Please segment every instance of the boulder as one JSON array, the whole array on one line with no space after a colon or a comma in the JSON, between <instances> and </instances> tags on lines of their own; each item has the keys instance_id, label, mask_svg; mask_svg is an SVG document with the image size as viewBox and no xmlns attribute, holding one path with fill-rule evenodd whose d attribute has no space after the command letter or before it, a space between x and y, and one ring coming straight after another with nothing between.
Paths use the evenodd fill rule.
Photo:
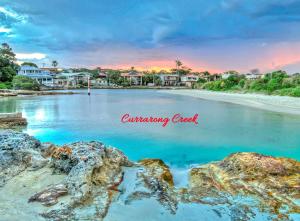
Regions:
<instances>
[{"instance_id":1,"label":"boulder","mask_svg":"<svg viewBox=\"0 0 300 221\"><path fill-rule=\"evenodd\" d=\"M223 161L203 165L190 170L189 186L182 195L183 199L188 202L199 202L204 203L208 197L215 199L210 201L210 204L218 204L223 202L229 204L232 198L240 196L251 197L258 200L261 211L267 211L275 215L280 219L288 218L288 213L300 213L300 206L296 203L300 198L300 162L286 158L277 158L254 153L236 153L226 157Z\"/></svg>"},{"instance_id":2,"label":"boulder","mask_svg":"<svg viewBox=\"0 0 300 221\"><path fill-rule=\"evenodd\" d=\"M92 220L101 219L105 216L113 196L115 192L118 192L117 187L122 181L123 177L123 167L128 167L133 165L122 152L114 148L107 148L103 143L93 141L91 142L78 142L58 147L47 145L50 149L51 161L50 165L55 173L64 173L68 175L60 186L66 187L70 200L59 204L60 205L43 214L44 217L53 220L62 220L67 219L71 220L82 219ZM61 191L54 187L50 187L42 191L31 198L31 201L34 200L42 202L47 205L50 204L52 205L58 202L57 198L60 196Z\"/></svg>"},{"instance_id":3,"label":"boulder","mask_svg":"<svg viewBox=\"0 0 300 221\"><path fill-rule=\"evenodd\" d=\"M10 178L17 175L23 171L27 168L36 169L40 168L46 164L47 160L42 157L40 153L40 149L41 145L39 141L32 137L24 133L18 132L11 130L4 130L0 132L0 187L4 185Z\"/></svg>"}]
</instances>

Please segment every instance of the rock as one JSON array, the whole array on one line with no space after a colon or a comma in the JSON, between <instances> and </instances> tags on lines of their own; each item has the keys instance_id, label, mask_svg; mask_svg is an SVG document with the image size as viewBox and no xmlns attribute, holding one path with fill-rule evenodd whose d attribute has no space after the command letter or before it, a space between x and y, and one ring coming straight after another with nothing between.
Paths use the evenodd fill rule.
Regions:
<instances>
[{"instance_id":1,"label":"rock","mask_svg":"<svg viewBox=\"0 0 300 221\"><path fill-rule=\"evenodd\" d=\"M51 157L53 154L53 153L57 148L58 147L54 144L49 142L45 142L41 144L41 155L45 158Z\"/></svg>"},{"instance_id":2,"label":"rock","mask_svg":"<svg viewBox=\"0 0 300 221\"><path fill-rule=\"evenodd\" d=\"M0 113L0 128L11 128L19 126L23 126L27 125L27 121L26 119L22 117L22 113Z\"/></svg>"},{"instance_id":3,"label":"rock","mask_svg":"<svg viewBox=\"0 0 300 221\"><path fill-rule=\"evenodd\" d=\"M45 163L45 159L40 155L40 147L41 145L39 141L29 135L11 130L0 131L0 187L5 185L6 181L12 177L17 175L21 172L30 167L33 169L42 167Z\"/></svg>"},{"instance_id":4,"label":"rock","mask_svg":"<svg viewBox=\"0 0 300 221\"><path fill-rule=\"evenodd\" d=\"M168 166L160 159L144 159L140 161L139 160L139 164L143 165L151 175L165 182L167 182L170 186L174 186L174 184L173 177Z\"/></svg>"},{"instance_id":5,"label":"rock","mask_svg":"<svg viewBox=\"0 0 300 221\"><path fill-rule=\"evenodd\" d=\"M189 183L189 187L182 195L182 199L188 202L202 202L208 197L212 197L215 199L210 203L215 204L221 203L221 198L225 203L230 203L233 196L249 196L258 200L262 211L266 210L271 213L278 216L278 218L287 217L289 213L300 212L300 206L294 202L300 199L300 162L291 159L266 156L255 153L237 153L231 155L223 160L223 161L212 163L191 169Z\"/></svg>"},{"instance_id":6,"label":"rock","mask_svg":"<svg viewBox=\"0 0 300 221\"><path fill-rule=\"evenodd\" d=\"M65 195L69 192L68 191L65 185L61 184L53 186L52 186L47 189L36 194L29 198L28 202L41 202L43 206L44 205L47 206L51 206L57 203L58 201L58 197Z\"/></svg>"},{"instance_id":7,"label":"rock","mask_svg":"<svg viewBox=\"0 0 300 221\"><path fill-rule=\"evenodd\" d=\"M229 214L232 220L252 220L257 212L257 208L271 219L284 220L289 220L292 213L300 213L300 162L291 159L266 156L254 153L239 153L233 154L220 161L198 166L190 169L188 186L184 188L177 188L174 184L173 176L168 166L161 159L144 159L135 164L129 161L122 152L114 148L108 148L100 142L78 142L62 146L46 143L41 144L38 140L26 134L10 130L0 131L0 188L10 179L15 176L20 177L38 173L28 170L38 170L46 165L47 175L51 179L51 173L61 173L60 179L44 185L45 189L38 186L31 193L26 196L26 202L36 202L29 205L40 209L39 202L46 207L39 213L45 218L52 221L69 220L102 220L106 215L111 203L117 200L123 200L123 205L134 206L133 201L140 200L156 200L173 215L177 212L178 205L187 203L212 205L213 211L218 217L222 217L222 212ZM226 207L226 211L221 209Z\"/></svg>"},{"instance_id":8,"label":"rock","mask_svg":"<svg viewBox=\"0 0 300 221\"><path fill-rule=\"evenodd\" d=\"M43 216L51 220L62 220L66 218L71 220L75 219L87 219L91 220L102 219L106 214L114 193L118 191L117 186L122 182L123 176L123 167L132 166L132 164L122 152L113 148L106 148L101 142L79 142L59 147L54 148L51 152L52 159L51 164L55 172L66 173L67 175L63 184L66 186L68 194L71 196L70 201L60 204L60 206L43 214ZM49 188L41 193L49 193ZM56 199L50 203L56 203ZM56 197L57 193L52 191Z\"/></svg>"},{"instance_id":9,"label":"rock","mask_svg":"<svg viewBox=\"0 0 300 221\"><path fill-rule=\"evenodd\" d=\"M142 180L145 186L151 191L151 195L154 195L162 205L166 207L173 214L175 214L177 209L177 204L178 204L175 192L174 191L174 184L173 177L168 167L162 160L158 159L145 159L138 162L142 165L145 170L140 171L138 175ZM132 198L135 195L148 197L148 193L142 193L138 192L133 194Z\"/></svg>"}]
</instances>

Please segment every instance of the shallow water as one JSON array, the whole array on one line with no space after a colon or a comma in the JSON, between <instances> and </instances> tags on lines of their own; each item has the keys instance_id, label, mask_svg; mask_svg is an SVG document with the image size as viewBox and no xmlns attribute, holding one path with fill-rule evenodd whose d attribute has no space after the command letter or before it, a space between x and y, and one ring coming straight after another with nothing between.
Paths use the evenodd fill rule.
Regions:
<instances>
[{"instance_id":1,"label":"shallow water","mask_svg":"<svg viewBox=\"0 0 300 221\"><path fill-rule=\"evenodd\" d=\"M204 163L215 160L219 160L231 153L239 151L252 151L277 156L282 156L294 158L300 160L300 117L261 110L239 105L163 93L157 90L93 90L90 98L86 93L73 95L41 96L37 97L31 96L0 99L0 112L9 112L20 111L28 120L29 124L24 131L36 137L42 141L49 141L60 144L82 140L98 140L122 150L130 159L135 160L143 158L159 158L176 167L181 167L192 164ZM199 114L199 124L175 124L169 123L165 128L160 124L125 124L120 122L121 116L127 112L132 116L142 116L171 117L177 113L187 116L192 116L197 113Z\"/></svg>"}]
</instances>

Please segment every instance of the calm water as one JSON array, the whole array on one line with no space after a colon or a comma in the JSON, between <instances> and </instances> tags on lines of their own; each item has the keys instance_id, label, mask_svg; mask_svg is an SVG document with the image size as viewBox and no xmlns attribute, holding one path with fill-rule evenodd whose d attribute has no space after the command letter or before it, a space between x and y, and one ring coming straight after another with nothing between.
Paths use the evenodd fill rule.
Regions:
<instances>
[{"instance_id":1,"label":"calm water","mask_svg":"<svg viewBox=\"0 0 300 221\"><path fill-rule=\"evenodd\" d=\"M270 155L291 157L300 160L300 117L291 115L280 114L232 104L176 95L167 94L154 90L93 90L90 98L85 94L50 96L8 98L0 99L0 112L9 112L20 111L28 119L29 125L24 131L35 136L42 141L49 141L60 144L82 140L97 140L102 141L109 145L117 147L124 151L130 159L135 160L143 158L161 158L170 164L181 167L188 164L203 163L214 160L219 160L231 153L239 151L253 151ZM164 128L159 124L124 124L120 122L120 117L126 113L135 116L153 116L172 117L176 112L186 116L190 116L199 113L199 124L170 124Z\"/></svg>"}]
</instances>

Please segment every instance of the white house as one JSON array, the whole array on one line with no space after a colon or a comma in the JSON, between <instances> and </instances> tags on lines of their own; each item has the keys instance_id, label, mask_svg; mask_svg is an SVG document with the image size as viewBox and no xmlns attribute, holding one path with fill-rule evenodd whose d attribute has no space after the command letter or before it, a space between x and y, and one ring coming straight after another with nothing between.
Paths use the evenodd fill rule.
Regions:
<instances>
[{"instance_id":1,"label":"white house","mask_svg":"<svg viewBox=\"0 0 300 221\"><path fill-rule=\"evenodd\" d=\"M162 85L165 86L175 86L179 84L179 75L175 74L160 74L159 76L162 82Z\"/></svg>"},{"instance_id":2,"label":"white house","mask_svg":"<svg viewBox=\"0 0 300 221\"><path fill-rule=\"evenodd\" d=\"M39 68L33 66L25 65L23 66L21 66L18 72L18 75L20 75L28 77L33 79L37 81L39 84L47 86L52 87L54 83L53 78L49 71L39 69Z\"/></svg>"},{"instance_id":3,"label":"white house","mask_svg":"<svg viewBox=\"0 0 300 221\"><path fill-rule=\"evenodd\" d=\"M87 84L88 81L90 77L90 73L84 72L70 73L72 72L64 72L56 75L54 80L54 84L59 87L75 87L80 84Z\"/></svg>"},{"instance_id":4,"label":"white house","mask_svg":"<svg viewBox=\"0 0 300 221\"><path fill-rule=\"evenodd\" d=\"M193 83L196 83L198 81L199 77L195 75L193 75L189 74L191 75L186 75L181 77L181 82L185 84L186 86L191 87Z\"/></svg>"},{"instance_id":5,"label":"white house","mask_svg":"<svg viewBox=\"0 0 300 221\"><path fill-rule=\"evenodd\" d=\"M224 73L220 76L222 76L222 79L227 79L233 74L229 73Z\"/></svg>"},{"instance_id":6,"label":"white house","mask_svg":"<svg viewBox=\"0 0 300 221\"><path fill-rule=\"evenodd\" d=\"M263 75L262 74L248 73L245 75L246 79L253 80L261 78Z\"/></svg>"},{"instance_id":7,"label":"white house","mask_svg":"<svg viewBox=\"0 0 300 221\"><path fill-rule=\"evenodd\" d=\"M129 71L131 72L121 73L121 77L123 77L123 78L128 80L130 83L130 85L142 85L143 83L143 78L144 74L136 72L137 71Z\"/></svg>"}]
</instances>

